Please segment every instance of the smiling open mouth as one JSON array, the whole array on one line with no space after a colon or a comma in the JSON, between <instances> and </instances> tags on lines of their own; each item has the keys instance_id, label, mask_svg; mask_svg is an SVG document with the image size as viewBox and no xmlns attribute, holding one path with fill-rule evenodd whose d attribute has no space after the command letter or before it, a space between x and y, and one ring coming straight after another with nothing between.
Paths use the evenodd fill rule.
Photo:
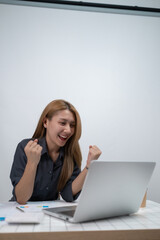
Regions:
<instances>
[{"instance_id":1,"label":"smiling open mouth","mask_svg":"<svg viewBox=\"0 0 160 240\"><path fill-rule=\"evenodd\" d=\"M66 136L58 135L61 140L61 141L65 141L69 138Z\"/></svg>"}]
</instances>

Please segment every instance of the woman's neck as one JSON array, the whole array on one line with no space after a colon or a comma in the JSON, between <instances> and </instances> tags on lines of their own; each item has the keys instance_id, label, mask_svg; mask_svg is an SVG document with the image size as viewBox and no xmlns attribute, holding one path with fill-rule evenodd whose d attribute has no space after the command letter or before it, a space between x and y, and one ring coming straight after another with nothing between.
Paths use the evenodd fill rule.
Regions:
<instances>
[{"instance_id":1,"label":"woman's neck","mask_svg":"<svg viewBox=\"0 0 160 240\"><path fill-rule=\"evenodd\" d=\"M57 161L55 160L57 159L59 155L60 147L53 143L48 140L46 136L46 140L48 151L48 152L53 161Z\"/></svg>"}]
</instances>

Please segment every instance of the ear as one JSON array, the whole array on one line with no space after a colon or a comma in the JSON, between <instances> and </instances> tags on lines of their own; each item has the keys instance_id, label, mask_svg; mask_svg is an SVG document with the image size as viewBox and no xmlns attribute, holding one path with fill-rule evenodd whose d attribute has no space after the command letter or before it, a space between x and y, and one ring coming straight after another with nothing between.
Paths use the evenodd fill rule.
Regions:
<instances>
[{"instance_id":1,"label":"ear","mask_svg":"<svg viewBox=\"0 0 160 240\"><path fill-rule=\"evenodd\" d=\"M43 121L43 125L46 129L47 127L47 120L49 120L45 117Z\"/></svg>"}]
</instances>

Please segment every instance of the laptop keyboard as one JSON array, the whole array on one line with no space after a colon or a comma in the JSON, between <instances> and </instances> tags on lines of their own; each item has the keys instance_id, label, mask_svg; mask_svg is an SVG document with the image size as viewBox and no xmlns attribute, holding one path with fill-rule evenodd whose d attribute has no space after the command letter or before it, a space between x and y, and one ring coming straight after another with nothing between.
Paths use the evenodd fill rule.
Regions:
<instances>
[{"instance_id":1,"label":"laptop keyboard","mask_svg":"<svg viewBox=\"0 0 160 240\"><path fill-rule=\"evenodd\" d=\"M74 216L75 210L77 206L69 206L67 207L63 207L53 208L47 209L51 212L61 214L72 217Z\"/></svg>"},{"instance_id":2,"label":"laptop keyboard","mask_svg":"<svg viewBox=\"0 0 160 240\"><path fill-rule=\"evenodd\" d=\"M67 211L63 211L60 213L71 217L73 217L74 216L75 210L68 210Z\"/></svg>"}]
</instances>

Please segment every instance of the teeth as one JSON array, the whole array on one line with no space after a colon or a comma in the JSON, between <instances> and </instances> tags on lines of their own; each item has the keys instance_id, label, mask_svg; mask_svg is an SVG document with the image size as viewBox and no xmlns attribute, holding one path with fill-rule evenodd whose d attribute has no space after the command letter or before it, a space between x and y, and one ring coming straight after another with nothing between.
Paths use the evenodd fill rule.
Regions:
<instances>
[{"instance_id":1,"label":"teeth","mask_svg":"<svg viewBox=\"0 0 160 240\"><path fill-rule=\"evenodd\" d=\"M66 138L68 137L60 135L60 137L67 139Z\"/></svg>"}]
</instances>

